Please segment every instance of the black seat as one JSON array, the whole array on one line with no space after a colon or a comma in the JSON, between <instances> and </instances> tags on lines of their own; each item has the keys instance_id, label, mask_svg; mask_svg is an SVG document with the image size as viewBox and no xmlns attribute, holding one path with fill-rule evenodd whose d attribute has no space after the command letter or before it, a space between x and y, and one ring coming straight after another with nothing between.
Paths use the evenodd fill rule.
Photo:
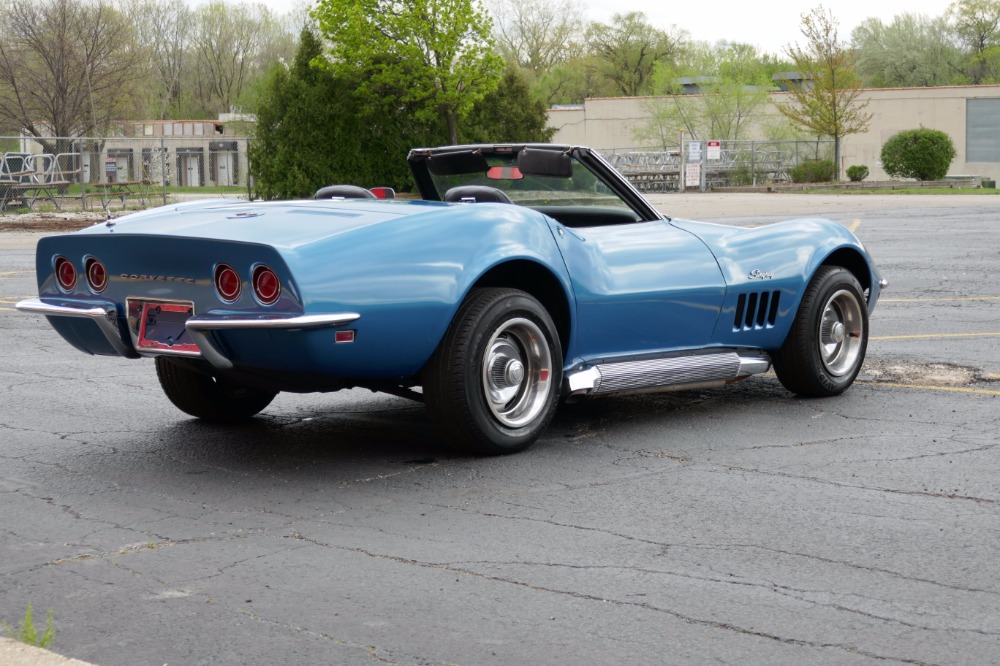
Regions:
<instances>
[{"instance_id":1,"label":"black seat","mask_svg":"<svg viewBox=\"0 0 1000 666\"><path fill-rule=\"evenodd\" d=\"M443 200L449 202L482 203L482 202L503 203L509 204L513 203L507 195L499 189L487 186L475 185L468 185L454 187L448 190L445 194Z\"/></svg>"},{"instance_id":2,"label":"black seat","mask_svg":"<svg viewBox=\"0 0 1000 666\"><path fill-rule=\"evenodd\" d=\"M376 198L374 194L368 190L364 188L352 185L330 185L320 189L314 194L314 199L372 199Z\"/></svg>"}]
</instances>

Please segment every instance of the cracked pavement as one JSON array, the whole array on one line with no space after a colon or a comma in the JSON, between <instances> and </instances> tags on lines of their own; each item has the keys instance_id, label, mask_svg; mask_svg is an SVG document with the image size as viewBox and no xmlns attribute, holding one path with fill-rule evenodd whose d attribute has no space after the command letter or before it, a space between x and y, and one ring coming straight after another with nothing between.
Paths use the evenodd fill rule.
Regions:
<instances>
[{"instance_id":1,"label":"cracked pavement","mask_svg":"<svg viewBox=\"0 0 1000 666\"><path fill-rule=\"evenodd\" d=\"M722 389L605 399L562 406L546 436L524 454L486 460L456 456L439 446L419 404L362 390L323 395L281 395L257 420L246 426L205 426L176 411L160 393L151 362L88 357L68 347L42 319L13 312L13 301L34 295L33 235L0 240L0 603L0 619L15 625L30 602L37 616L54 609L57 652L103 666L150 664L499 664L554 663L982 664L1000 662L1000 438L1000 288L992 277L999 258L998 197L931 198L935 207L874 207L870 197L836 197L833 210L816 198L816 213L854 224L891 284L873 318L868 366L853 389L835 400L797 400L769 374ZM699 216L724 223L758 224L787 216L756 212L754 217ZM814 200L790 194L796 208Z\"/></svg>"}]
</instances>

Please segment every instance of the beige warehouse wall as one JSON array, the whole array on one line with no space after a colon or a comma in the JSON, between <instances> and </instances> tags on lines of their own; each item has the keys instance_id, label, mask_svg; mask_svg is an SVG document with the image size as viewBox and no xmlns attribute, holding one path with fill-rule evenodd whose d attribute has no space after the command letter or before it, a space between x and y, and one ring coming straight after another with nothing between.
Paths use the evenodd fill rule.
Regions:
<instances>
[{"instance_id":1,"label":"beige warehouse wall","mask_svg":"<svg viewBox=\"0 0 1000 666\"><path fill-rule=\"evenodd\" d=\"M977 175L1000 181L1000 163L971 163L966 160L966 103L969 99L1000 98L1000 86L957 86L951 87L865 90L859 99L866 102L873 117L868 132L847 136L842 147L842 169L854 164L863 164L869 167L872 180L884 180L889 178L880 167L879 158L882 144L897 131L922 127L944 131L953 139L957 154L950 171L952 175ZM652 148L640 144L634 137L633 130L643 125L650 116L648 108L654 97L589 99L580 107L551 109L549 113L549 124L558 129L553 140L558 143L581 144L606 152ZM787 100L788 93L772 93L771 102ZM765 114L777 114L773 106Z\"/></svg>"}]
</instances>

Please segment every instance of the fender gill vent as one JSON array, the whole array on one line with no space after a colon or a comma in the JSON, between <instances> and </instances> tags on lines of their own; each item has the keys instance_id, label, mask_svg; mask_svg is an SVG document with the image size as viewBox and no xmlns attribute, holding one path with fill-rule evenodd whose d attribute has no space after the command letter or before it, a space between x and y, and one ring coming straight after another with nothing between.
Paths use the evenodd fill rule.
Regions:
<instances>
[{"instance_id":1,"label":"fender gill vent","mask_svg":"<svg viewBox=\"0 0 1000 666\"><path fill-rule=\"evenodd\" d=\"M739 294L734 315L734 330L748 330L773 326L776 321L779 305L780 291L773 292L747 293Z\"/></svg>"}]
</instances>

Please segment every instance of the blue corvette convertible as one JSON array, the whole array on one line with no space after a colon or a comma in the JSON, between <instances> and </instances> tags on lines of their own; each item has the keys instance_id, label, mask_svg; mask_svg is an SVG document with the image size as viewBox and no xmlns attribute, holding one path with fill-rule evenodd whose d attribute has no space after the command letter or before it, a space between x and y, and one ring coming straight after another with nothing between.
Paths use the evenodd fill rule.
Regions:
<instances>
[{"instance_id":1,"label":"blue corvette convertible","mask_svg":"<svg viewBox=\"0 0 1000 666\"><path fill-rule=\"evenodd\" d=\"M153 359L164 394L182 411L205 420L247 419L266 408L278 391L309 392L365 387L423 401L442 439L469 452L495 454L523 450L542 434L561 399L723 385L773 368L784 387L802 396L834 396L849 388L862 366L869 333L868 317L885 284L860 241L841 225L826 220L798 220L749 229L664 218L594 150L556 145L476 145L412 150L408 158L421 200L380 199L360 187L330 186L313 200L270 202L211 201L162 207L102 223L75 233L41 239L37 251L38 298L18 303L18 310L43 314L66 342L89 354Z\"/></svg>"}]
</instances>

